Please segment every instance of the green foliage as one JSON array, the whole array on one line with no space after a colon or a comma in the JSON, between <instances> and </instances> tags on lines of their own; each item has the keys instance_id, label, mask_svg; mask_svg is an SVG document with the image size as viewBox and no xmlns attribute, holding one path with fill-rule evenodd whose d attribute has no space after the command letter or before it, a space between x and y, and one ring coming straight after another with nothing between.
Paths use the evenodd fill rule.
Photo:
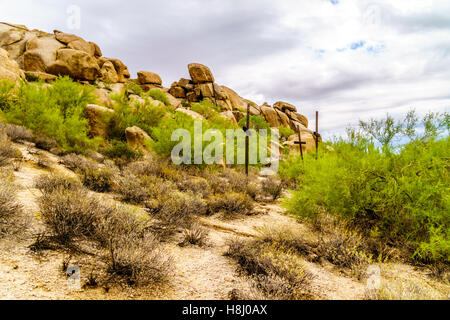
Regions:
<instances>
[{"instance_id":1,"label":"green foliage","mask_svg":"<svg viewBox=\"0 0 450 320\"><path fill-rule=\"evenodd\" d=\"M269 130L270 128L269 122L268 124L263 116L250 116L250 128L248 129L253 129L257 131L260 130L264 129ZM246 116L240 120L238 124L239 124L240 127L242 127L246 126L247 117Z\"/></svg>"},{"instance_id":2,"label":"green foliage","mask_svg":"<svg viewBox=\"0 0 450 320\"><path fill-rule=\"evenodd\" d=\"M170 106L171 105L170 101L166 95L162 90L158 89L152 89L147 92L147 94L148 96L156 100L163 102L166 106Z\"/></svg>"},{"instance_id":3,"label":"green foliage","mask_svg":"<svg viewBox=\"0 0 450 320\"><path fill-rule=\"evenodd\" d=\"M136 150L131 149L127 143L120 140L112 139L114 140L111 140L109 145L103 150L103 153L108 157L114 159L121 159L129 161L135 160L139 159L142 155L139 151L134 151Z\"/></svg>"},{"instance_id":4,"label":"green foliage","mask_svg":"<svg viewBox=\"0 0 450 320\"><path fill-rule=\"evenodd\" d=\"M212 103L211 101L207 100L200 101L202 102L192 104L191 106L191 110L196 112L200 114L206 118L207 119L209 119L217 115L220 111L220 107Z\"/></svg>"},{"instance_id":5,"label":"green foliage","mask_svg":"<svg viewBox=\"0 0 450 320\"><path fill-rule=\"evenodd\" d=\"M450 139L445 121L449 115L428 114L421 123L411 122L414 114L410 112L404 122L406 126L401 126L389 117L385 121L373 120L368 123L362 122L360 130L351 130L348 140L337 140L331 145L335 151L322 150L317 161L310 155L306 156L304 166L298 158L292 158L282 165L280 174L297 182L300 186L291 199L287 201L287 207L291 213L314 220L322 210L340 217L363 232L366 237L376 239L386 244L403 246L410 249L415 259L427 262L450 261L450 242L449 238L450 222L449 198L450 190L449 179ZM395 148L390 144L399 132L411 138L410 142ZM375 138L383 145L379 150L370 138ZM426 128L421 134L417 127Z\"/></svg>"},{"instance_id":6,"label":"green foliage","mask_svg":"<svg viewBox=\"0 0 450 320\"><path fill-rule=\"evenodd\" d=\"M38 83L28 84L23 83L12 89L10 85L2 85L0 91L0 97L2 97L1 108L7 121L16 124L27 127L35 132L55 139L58 144L66 151L75 150L83 152L88 149L94 149L98 147L99 139L92 139L88 137L89 128L87 119L84 117L85 107L88 103L92 103L96 100L92 94L92 88L75 83L69 77L61 77L54 81L52 86L48 87L39 82Z\"/></svg>"},{"instance_id":7,"label":"green foliage","mask_svg":"<svg viewBox=\"0 0 450 320\"><path fill-rule=\"evenodd\" d=\"M151 137L153 128L157 126L166 113L167 111L165 108L157 107L151 105L149 100L147 98L144 103L135 102L131 106L124 91L123 93L112 96L113 101L114 113L106 120L108 123L108 138L124 141L126 140L125 133L125 129L129 127L136 126L147 132Z\"/></svg>"},{"instance_id":8,"label":"green foliage","mask_svg":"<svg viewBox=\"0 0 450 320\"><path fill-rule=\"evenodd\" d=\"M288 128L284 126L281 126L277 129L279 129L279 133L280 137L288 138L292 135L295 134L295 131L290 128Z\"/></svg>"}]
</instances>

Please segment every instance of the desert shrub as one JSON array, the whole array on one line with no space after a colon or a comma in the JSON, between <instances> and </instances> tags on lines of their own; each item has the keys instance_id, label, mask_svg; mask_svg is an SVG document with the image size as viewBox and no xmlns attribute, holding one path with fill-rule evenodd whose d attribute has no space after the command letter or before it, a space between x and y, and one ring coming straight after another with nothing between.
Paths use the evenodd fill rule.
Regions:
<instances>
[{"instance_id":1,"label":"desert shrub","mask_svg":"<svg viewBox=\"0 0 450 320\"><path fill-rule=\"evenodd\" d=\"M291 135L295 134L295 131L290 128L283 126L279 126L281 127L278 127L280 137L286 138L286 139L290 137Z\"/></svg>"},{"instance_id":2,"label":"desert shrub","mask_svg":"<svg viewBox=\"0 0 450 320\"><path fill-rule=\"evenodd\" d=\"M227 179L228 182L231 189L235 192L246 192L248 180L244 172L227 168L223 171L222 176Z\"/></svg>"},{"instance_id":3,"label":"desert shrub","mask_svg":"<svg viewBox=\"0 0 450 320\"><path fill-rule=\"evenodd\" d=\"M250 124L250 128L248 129L253 129L257 131L262 130L270 130L270 125L266 121L264 117L260 116L250 116L249 122ZM242 127L246 126L247 118L245 115L238 123L239 126Z\"/></svg>"},{"instance_id":4,"label":"desert shrub","mask_svg":"<svg viewBox=\"0 0 450 320\"><path fill-rule=\"evenodd\" d=\"M207 235L207 233L205 229L201 227L198 223L194 223L188 228L183 230L183 240L182 245L184 245L188 244L201 246L205 244L205 239Z\"/></svg>"},{"instance_id":5,"label":"desert shrub","mask_svg":"<svg viewBox=\"0 0 450 320\"><path fill-rule=\"evenodd\" d=\"M358 277L362 276L368 264L372 262L372 254L365 239L357 232L347 227L345 223L330 216L320 218L320 228L316 228L314 233L306 233L300 230L292 228L273 228L267 227L261 230L260 240L271 245L281 251L288 252L292 250L303 256L313 262L317 262L322 258L337 266L348 270L353 275Z\"/></svg>"},{"instance_id":6,"label":"desert shrub","mask_svg":"<svg viewBox=\"0 0 450 320\"><path fill-rule=\"evenodd\" d=\"M9 103L11 103L14 90L16 86L16 84L12 81L4 79L0 80L0 110L5 110L9 107Z\"/></svg>"},{"instance_id":7,"label":"desert shrub","mask_svg":"<svg viewBox=\"0 0 450 320\"><path fill-rule=\"evenodd\" d=\"M221 212L226 216L231 217L238 214L243 215L249 215L253 213L253 209L254 207L252 199L248 195L241 193L235 193L227 193L222 195L218 195L211 198L208 203L210 212L213 213Z\"/></svg>"},{"instance_id":8,"label":"desert shrub","mask_svg":"<svg viewBox=\"0 0 450 320\"><path fill-rule=\"evenodd\" d=\"M101 204L97 199L91 196L87 195L86 190L80 189L69 190L61 187L51 192L46 192L38 199L38 203L40 211L40 216L47 227L50 231L52 238L56 241L62 244L69 244L74 240L81 237L89 238L95 235L95 226L101 211Z\"/></svg>"},{"instance_id":9,"label":"desert shrub","mask_svg":"<svg viewBox=\"0 0 450 320\"><path fill-rule=\"evenodd\" d=\"M79 180L74 178L68 177L64 175L52 174L47 175L42 175L36 178L34 182L34 187L39 190L43 193L50 193L59 189L75 190L83 187Z\"/></svg>"},{"instance_id":10,"label":"desert shrub","mask_svg":"<svg viewBox=\"0 0 450 320\"><path fill-rule=\"evenodd\" d=\"M95 170L98 166L98 164L92 160L80 155L74 154L76 153L72 153L70 154L65 155L61 158L61 162L64 166L73 171L85 172L91 170Z\"/></svg>"},{"instance_id":11,"label":"desert shrub","mask_svg":"<svg viewBox=\"0 0 450 320\"><path fill-rule=\"evenodd\" d=\"M178 189L183 192L191 191L193 193L199 195L203 198L208 198L211 194L211 189L207 180L202 178L192 177L188 177L190 178L185 179L178 183Z\"/></svg>"},{"instance_id":12,"label":"desert shrub","mask_svg":"<svg viewBox=\"0 0 450 320\"><path fill-rule=\"evenodd\" d=\"M112 96L113 102L114 113L108 116L105 120L108 124L107 129L108 138L126 142L125 130L126 128L136 126L147 132L151 137L154 126L155 128L168 111L164 108L153 106L147 98L144 103L134 102L131 105L124 91L120 94Z\"/></svg>"},{"instance_id":13,"label":"desert shrub","mask_svg":"<svg viewBox=\"0 0 450 320\"><path fill-rule=\"evenodd\" d=\"M289 300L295 300L311 298L311 294L310 281L312 277L301 262L296 255L291 252L282 252L258 240L249 241L235 240L229 244L229 248L226 255L236 261L243 272L254 280L257 287L267 298Z\"/></svg>"},{"instance_id":14,"label":"desert shrub","mask_svg":"<svg viewBox=\"0 0 450 320\"><path fill-rule=\"evenodd\" d=\"M365 298L368 300L441 300L448 300L448 295L434 288L428 283L425 281L402 279L393 279L390 281L382 281L380 289L371 290L366 292Z\"/></svg>"},{"instance_id":15,"label":"desert shrub","mask_svg":"<svg viewBox=\"0 0 450 320\"><path fill-rule=\"evenodd\" d=\"M200 197L191 193L184 193L177 191L171 191L170 193L160 194L154 200L147 202L147 209L152 216L156 217L158 221L154 225L163 236L172 234L177 228L189 228L192 224L195 216L207 214L207 206L204 200Z\"/></svg>"},{"instance_id":16,"label":"desert shrub","mask_svg":"<svg viewBox=\"0 0 450 320\"><path fill-rule=\"evenodd\" d=\"M126 142L114 139L112 140L111 140L108 146L103 151L104 154L108 157L114 159L123 159L127 161L131 161L139 159L142 155L141 152L131 149L129 145Z\"/></svg>"},{"instance_id":17,"label":"desert shrub","mask_svg":"<svg viewBox=\"0 0 450 320\"><path fill-rule=\"evenodd\" d=\"M39 83L28 84L24 83L20 85L14 92L14 98L10 99L6 107L3 108L3 114L8 122L26 127L36 133L55 139L60 147L68 151L73 150L84 151L88 149L95 149L98 145L98 139L92 139L88 137L89 128L88 121L84 116L84 109L87 104L95 102L95 98L92 94L92 89L87 86L83 86L74 82L68 77L63 77L54 81L50 87L44 86Z\"/></svg>"},{"instance_id":18,"label":"desert shrub","mask_svg":"<svg viewBox=\"0 0 450 320\"><path fill-rule=\"evenodd\" d=\"M0 185L0 236L6 234L10 232L16 227L18 227L17 221L22 212L22 207L16 199L16 189L14 185L2 179L2 183Z\"/></svg>"},{"instance_id":19,"label":"desert shrub","mask_svg":"<svg viewBox=\"0 0 450 320\"><path fill-rule=\"evenodd\" d=\"M115 182L115 178L117 173L115 168L108 167L100 167L93 169L89 169L80 173L82 182L84 186L91 190L99 192L108 192L112 190Z\"/></svg>"},{"instance_id":20,"label":"desert shrub","mask_svg":"<svg viewBox=\"0 0 450 320\"><path fill-rule=\"evenodd\" d=\"M120 197L121 201L127 202L133 204L141 204L145 206L146 204L159 197L161 193L169 193L176 188L174 184L159 177L151 175L136 175L126 171L118 180L117 184L115 186L114 190Z\"/></svg>"},{"instance_id":21,"label":"desert shrub","mask_svg":"<svg viewBox=\"0 0 450 320\"><path fill-rule=\"evenodd\" d=\"M50 151L58 146L58 144L56 140L52 138L42 135L38 134L33 136L33 141L35 144L36 148L41 149L46 151Z\"/></svg>"},{"instance_id":22,"label":"desert shrub","mask_svg":"<svg viewBox=\"0 0 450 320\"><path fill-rule=\"evenodd\" d=\"M283 181L277 179L272 176L270 176L263 180L262 184L262 188L263 192L264 192L271 197L273 201L277 200L281 195L283 190L284 185Z\"/></svg>"},{"instance_id":23,"label":"desert shrub","mask_svg":"<svg viewBox=\"0 0 450 320\"><path fill-rule=\"evenodd\" d=\"M0 130L4 131L9 139L14 142L21 141L19 140L28 141L32 141L33 139L33 135L31 131L21 126L19 126L11 124L6 124L0 123Z\"/></svg>"},{"instance_id":24,"label":"desert shrub","mask_svg":"<svg viewBox=\"0 0 450 320\"><path fill-rule=\"evenodd\" d=\"M426 130L415 130L414 116L410 112L403 122L396 123L388 116L386 120L374 121L362 125L359 131L350 130L348 140L339 139L332 144L334 151L322 150L317 161L311 156L306 156L303 167L299 158L293 159L282 165L293 168L280 170L280 174L285 174L300 182L299 189L287 203L288 210L292 213L314 221L320 212L324 211L348 221L351 227L358 229L366 237L386 244L409 249L411 257L416 260L429 263L450 261L448 205L449 201L448 167L450 137L448 135L448 115L428 114L420 125ZM399 131L412 140L403 144L393 145Z\"/></svg>"},{"instance_id":25,"label":"desert shrub","mask_svg":"<svg viewBox=\"0 0 450 320\"><path fill-rule=\"evenodd\" d=\"M166 278L169 273L171 264L171 260L166 258L159 246L159 244L155 238L150 235L146 235L141 238L131 238L128 233L126 236L120 237L111 243L109 247L109 254L107 260L108 268L106 270L114 276L125 280L129 285L140 286L156 283Z\"/></svg>"},{"instance_id":26,"label":"desert shrub","mask_svg":"<svg viewBox=\"0 0 450 320\"><path fill-rule=\"evenodd\" d=\"M10 141L6 140L0 140L0 167L2 167L8 165L12 160L17 159L22 157L20 150L16 148L12 145Z\"/></svg>"},{"instance_id":27,"label":"desert shrub","mask_svg":"<svg viewBox=\"0 0 450 320\"><path fill-rule=\"evenodd\" d=\"M152 89L147 92L147 94L148 96L156 100L163 102L166 106L170 106L171 105L170 101L166 95L162 90L156 89Z\"/></svg>"},{"instance_id":28,"label":"desert shrub","mask_svg":"<svg viewBox=\"0 0 450 320\"><path fill-rule=\"evenodd\" d=\"M220 111L220 107L208 100L204 100L200 102L192 104L191 106L191 110L196 112L200 114L206 118L207 119L209 119L217 115Z\"/></svg>"}]
</instances>

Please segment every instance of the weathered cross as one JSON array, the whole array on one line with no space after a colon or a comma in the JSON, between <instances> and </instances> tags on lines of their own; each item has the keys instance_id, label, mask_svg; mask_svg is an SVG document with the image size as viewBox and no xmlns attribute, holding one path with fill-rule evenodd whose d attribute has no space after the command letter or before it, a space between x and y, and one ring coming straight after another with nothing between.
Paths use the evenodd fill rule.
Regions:
<instances>
[{"instance_id":1,"label":"weathered cross","mask_svg":"<svg viewBox=\"0 0 450 320\"><path fill-rule=\"evenodd\" d=\"M298 145L299 145L302 162L304 159L303 154L303 150L302 145L306 145L306 142L302 141L301 136L301 130L300 126L296 127L298 128L298 135L299 139L298 143L297 141L293 142Z\"/></svg>"}]
</instances>

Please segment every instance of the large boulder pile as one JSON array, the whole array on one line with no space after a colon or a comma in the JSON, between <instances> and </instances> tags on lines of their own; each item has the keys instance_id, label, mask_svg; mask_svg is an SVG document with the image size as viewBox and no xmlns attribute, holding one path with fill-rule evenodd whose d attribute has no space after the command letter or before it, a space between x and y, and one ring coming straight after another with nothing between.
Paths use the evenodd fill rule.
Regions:
<instances>
[{"instance_id":1,"label":"large boulder pile","mask_svg":"<svg viewBox=\"0 0 450 320\"><path fill-rule=\"evenodd\" d=\"M20 69L24 70L26 74L35 77L41 78L46 80L51 79L58 75L66 75L78 80L85 81L92 81L99 80L112 83L125 82L130 76L128 69L120 60L103 57L101 50L97 44L86 41L80 37L75 35L62 32L55 30L52 34L36 30L30 30L24 26L5 23L0 23L0 47L8 52L10 58L16 61Z\"/></svg>"},{"instance_id":2,"label":"large boulder pile","mask_svg":"<svg viewBox=\"0 0 450 320\"><path fill-rule=\"evenodd\" d=\"M315 148L314 133L308 129L308 119L303 115L298 112L296 107L289 103L281 101L277 102L272 106L266 103L260 106L250 101L243 98L233 90L225 86L221 86L214 82L215 79L210 69L206 66L196 63L188 64L188 68L191 79L187 79L183 78L172 84L169 93L176 98L191 103L199 102L206 99L216 104L222 108L222 115L235 123L242 119L246 115L248 105L251 115L264 117L272 128L277 128L281 126L293 129L296 134L284 143L299 151L298 147L295 143L296 138L298 142L298 132L301 130L302 140L308 143L302 147L307 151Z\"/></svg>"},{"instance_id":3,"label":"large boulder pile","mask_svg":"<svg viewBox=\"0 0 450 320\"><path fill-rule=\"evenodd\" d=\"M0 80L3 79L11 80L12 81L16 81L24 77L23 73L20 69L17 62L9 58L9 53L5 50L0 48Z\"/></svg>"}]
</instances>

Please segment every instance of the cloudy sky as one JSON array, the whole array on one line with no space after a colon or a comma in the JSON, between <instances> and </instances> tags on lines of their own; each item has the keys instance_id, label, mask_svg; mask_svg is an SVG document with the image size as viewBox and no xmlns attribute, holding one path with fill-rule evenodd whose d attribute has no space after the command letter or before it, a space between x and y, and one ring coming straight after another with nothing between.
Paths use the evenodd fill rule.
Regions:
<instances>
[{"instance_id":1,"label":"cloudy sky","mask_svg":"<svg viewBox=\"0 0 450 320\"><path fill-rule=\"evenodd\" d=\"M327 135L342 132L346 125L355 123L360 119L377 118L389 113L397 117L414 107L420 114L429 111L450 111L450 0L370 0L169 0L111 0L105 1L83 0L43 0L37 1L27 0L5 1L0 3L0 21L5 21L51 32L56 29L77 34L100 45L104 55L122 59L135 78L138 70L149 70L159 73L167 87L180 78L188 76L187 64L191 62L203 63L211 68L218 83L235 89L239 94L260 104L266 101L272 103L281 100L292 103L311 120L312 128L315 109L321 113L321 131ZM81 19L78 27L76 16L78 6Z\"/></svg>"}]
</instances>

